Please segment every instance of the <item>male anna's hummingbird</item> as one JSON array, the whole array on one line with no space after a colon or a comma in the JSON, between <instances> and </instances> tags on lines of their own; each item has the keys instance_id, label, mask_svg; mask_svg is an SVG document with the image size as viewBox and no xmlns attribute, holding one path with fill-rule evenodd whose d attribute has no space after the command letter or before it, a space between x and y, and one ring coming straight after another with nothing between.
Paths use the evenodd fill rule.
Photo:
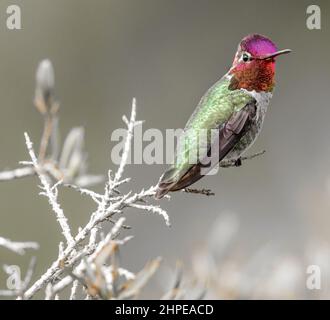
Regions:
<instances>
[{"instance_id":1,"label":"male anna's hummingbird","mask_svg":"<svg viewBox=\"0 0 330 320\"><path fill-rule=\"evenodd\" d=\"M290 53L289 49L278 51L276 46L271 40L264 36L256 34L245 36L239 44L230 70L217 82L210 88L202 98L186 125L183 134L184 146L177 151L175 163L164 173L159 182L155 197L159 199L169 192L179 190L187 187L194 183L205 175L203 158L208 157L212 146L218 147L217 153L218 161L230 159L237 160L253 144L261 129L266 111L275 85L275 58L281 54ZM198 133L203 129L209 131L217 129L216 139L211 134L207 134L207 147L199 149ZM192 164L188 155L192 152L198 152L198 161Z\"/></svg>"}]
</instances>

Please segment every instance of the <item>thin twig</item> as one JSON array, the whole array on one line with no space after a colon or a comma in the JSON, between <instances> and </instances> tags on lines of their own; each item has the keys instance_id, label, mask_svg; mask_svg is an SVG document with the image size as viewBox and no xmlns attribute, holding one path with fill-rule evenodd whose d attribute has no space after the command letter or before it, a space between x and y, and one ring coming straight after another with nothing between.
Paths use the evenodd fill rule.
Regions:
<instances>
[{"instance_id":1,"label":"thin twig","mask_svg":"<svg viewBox=\"0 0 330 320\"><path fill-rule=\"evenodd\" d=\"M74 280L73 283L71 290L70 296L70 300L76 300L77 291L79 286L79 282L78 280Z\"/></svg>"},{"instance_id":2,"label":"thin twig","mask_svg":"<svg viewBox=\"0 0 330 320\"><path fill-rule=\"evenodd\" d=\"M132 107L130 120L128 124L127 125L127 134L125 142L121 161L118 169L115 175L114 181L114 185L115 184L120 180L127 162L128 157L130 149L131 141L133 136L133 132L136 118L136 99L134 98L132 102Z\"/></svg>"},{"instance_id":3,"label":"thin twig","mask_svg":"<svg viewBox=\"0 0 330 320\"><path fill-rule=\"evenodd\" d=\"M99 204L103 197L103 195L97 193L91 190L84 188L82 188L72 184L63 184L63 186L76 190L83 195L87 195L91 197L97 204Z\"/></svg>"},{"instance_id":4,"label":"thin twig","mask_svg":"<svg viewBox=\"0 0 330 320\"><path fill-rule=\"evenodd\" d=\"M24 255L26 249L31 249L35 250L39 249L39 244L36 242L15 242L5 238L1 237L0 238L0 246L4 247L20 255Z\"/></svg>"},{"instance_id":5,"label":"thin twig","mask_svg":"<svg viewBox=\"0 0 330 320\"><path fill-rule=\"evenodd\" d=\"M237 167L237 160L231 159L229 160L222 160L219 165L220 167L225 168L233 167ZM239 159L242 161L244 161L253 159L262 155L265 154L266 150L262 150L262 151L256 153L249 156L244 156Z\"/></svg>"},{"instance_id":6,"label":"thin twig","mask_svg":"<svg viewBox=\"0 0 330 320\"><path fill-rule=\"evenodd\" d=\"M5 171L0 172L0 181L8 181L21 178L25 178L26 177L35 175L35 169L32 167L26 166L28 167L24 167L11 170Z\"/></svg>"},{"instance_id":7,"label":"thin twig","mask_svg":"<svg viewBox=\"0 0 330 320\"><path fill-rule=\"evenodd\" d=\"M24 291L28 286L31 281L31 280L33 276L36 264L36 258L34 257L32 257L29 265L24 279L22 285L22 290Z\"/></svg>"},{"instance_id":8,"label":"thin twig","mask_svg":"<svg viewBox=\"0 0 330 320\"><path fill-rule=\"evenodd\" d=\"M197 194L199 194L207 196L213 196L216 194L210 190L212 189L196 189L190 188L186 188L182 190L184 191L182 192Z\"/></svg>"},{"instance_id":9,"label":"thin twig","mask_svg":"<svg viewBox=\"0 0 330 320\"><path fill-rule=\"evenodd\" d=\"M39 165L35 154L33 149L33 145L27 133L25 133L25 139L29 154L42 185L45 195L46 195L53 210L56 215L57 219L62 230L62 232L66 239L68 244L73 244L74 240L71 234L71 231L67 220L62 209L57 201L57 189L55 185L55 188L50 187L49 183L46 177L43 173Z\"/></svg>"},{"instance_id":10,"label":"thin twig","mask_svg":"<svg viewBox=\"0 0 330 320\"><path fill-rule=\"evenodd\" d=\"M45 116L44 128L42 136L40 145L39 152L38 160L41 162L43 162L46 156L46 154L50 138L52 133L53 125L53 115L48 113L46 113Z\"/></svg>"}]
</instances>

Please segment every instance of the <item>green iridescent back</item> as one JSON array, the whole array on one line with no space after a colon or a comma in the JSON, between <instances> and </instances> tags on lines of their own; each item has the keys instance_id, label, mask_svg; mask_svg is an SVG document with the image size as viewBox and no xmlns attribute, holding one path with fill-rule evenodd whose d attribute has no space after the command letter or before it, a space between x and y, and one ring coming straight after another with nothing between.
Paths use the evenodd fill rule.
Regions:
<instances>
[{"instance_id":1,"label":"green iridescent back","mask_svg":"<svg viewBox=\"0 0 330 320\"><path fill-rule=\"evenodd\" d=\"M185 126L185 131L181 141L182 146L176 156L176 160L174 165L177 178L181 177L195 162L195 158L190 155L197 155L200 159L206 155L208 147L212 141L211 129L217 129L229 119L233 113L239 111L254 99L247 93L241 90L229 90L228 88L230 81L227 77L223 77L210 88L201 99L196 109ZM205 143L199 143L199 136L205 137Z\"/></svg>"}]
</instances>

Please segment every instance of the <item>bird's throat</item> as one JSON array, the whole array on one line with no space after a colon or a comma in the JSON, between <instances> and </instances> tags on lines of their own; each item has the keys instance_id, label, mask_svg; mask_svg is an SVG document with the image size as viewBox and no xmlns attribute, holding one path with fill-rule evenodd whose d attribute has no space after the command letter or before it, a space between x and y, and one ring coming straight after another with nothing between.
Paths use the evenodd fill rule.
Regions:
<instances>
[{"instance_id":1,"label":"bird's throat","mask_svg":"<svg viewBox=\"0 0 330 320\"><path fill-rule=\"evenodd\" d=\"M231 77L229 88L230 90L245 89L249 91L253 91L260 92L262 91L267 92L271 92L275 85L275 62L271 61L253 61L246 65L239 65L233 68L228 72Z\"/></svg>"}]
</instances>

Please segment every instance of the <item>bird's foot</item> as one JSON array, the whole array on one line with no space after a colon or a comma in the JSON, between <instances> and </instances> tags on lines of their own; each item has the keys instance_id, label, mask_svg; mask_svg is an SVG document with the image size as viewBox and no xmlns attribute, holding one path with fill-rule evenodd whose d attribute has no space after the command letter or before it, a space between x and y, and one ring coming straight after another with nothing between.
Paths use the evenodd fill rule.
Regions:
<instances>
[{"instance_id":1,"label":"bird's foot","mask_svg":"<svg viewBox=\"0 0 330 320\"><path fill-rule=\"evenodd\" d=\"M210 189L196 189L188 188L184 188L183 191L187 193L199 194L207 196L213 196L216 194Z\"/></svg>"},{"instance_id":2,"label":"bird's foot","mask_svg":"<svg viewBox=\"0 0 330 320\"><path fill-rule=\"evenodd\" d=\"M237 167L240 167L242 165L242 161L240 156L238 159L237 158L234 165Z\"/></svg>"}]
</instances>

